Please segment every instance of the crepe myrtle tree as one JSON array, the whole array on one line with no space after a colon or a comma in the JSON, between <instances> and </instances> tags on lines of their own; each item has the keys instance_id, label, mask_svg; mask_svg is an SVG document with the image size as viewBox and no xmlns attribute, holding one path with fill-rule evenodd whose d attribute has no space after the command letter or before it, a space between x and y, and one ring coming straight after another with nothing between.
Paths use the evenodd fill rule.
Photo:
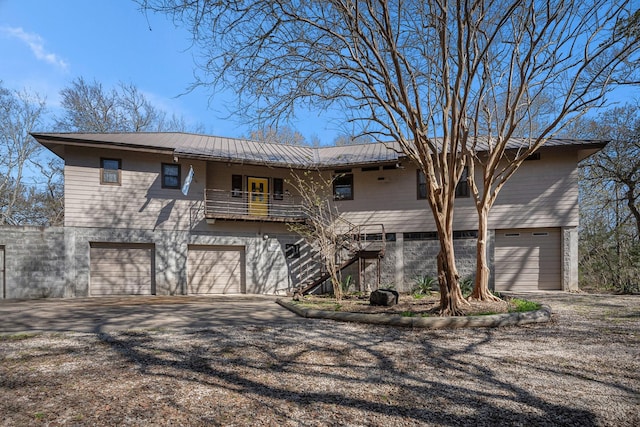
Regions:
<instances>
[{"instance_id":1,"label":"crepe myrtle tree","mask_svg":"<svg viewBox=\"0 0 640 427\"><path fill-rule=\"evenodd\" d=\"M474 54L466 56L465 67L469 71L472 83L465 92L469 94L466 108L469 118L468 139L464 145L469 168L468 179L478 214L477 268L474 287L471 297L482 300L495 299L488 290L489 272L486 249L489 213L503 187L524 161L549 140L590 109L600 107L606 102L606 96L618 82L634 78L639 46L637 26L640 14L630 1L598 1L587 3L580 1L538 2L512 2L505 16L480 8L465 16L466 28L475 28L464 50Z\"/></svg>"},{"instance_id":2,"label":"crepe myrtle tree","mask_svg":"<svg viewBox=\"0 0 640 427\"><path fill-rule=\"evenodd\" d=\"M479 122L481 110L473 107L484 104L493 92L517 90L526 94L544 82L544 67L520 49L531 42L536 47L528 53L537 56L545 47L551 51L545 57L559 60L586 41L591 42L579 15L572 16L570 12L592 13L589 22L598 24L594 31L604 28L600 18L612 23L629 16L628 3L596 1L581 8L576 1L523 2L514 0L441 1L397 0L240 0L225 2L210 0L138 0L143 11L167 13L176 23L189 27L202 62L194 85L233 88L238 95L238 112L259 122L269 118L277 122L290 120L300 108L337 111L344 120L380 141L396 141L400 151L413 160L425 174L428 205L435 221L440 245L437 260L441 314L458 316L466 303L460 290L453 246L453 217L456 185L474 154L473 143L478 135L485 135L490 131ZM580 67L566 68L564 75L559 63L552 87L563 87L564 76ZM574 79L578 85L598 61L588 61L580 78ZM629 55L629 48L609 55L615 61ZM500 98L509 114L514 99L507 96ZM598 83L607 78L602 73L594 72L594 78ZM535 73L527 69L527 64L543 67ZM557 44L558 35L565 35L565 44ZM607 39L599 37L593 43L608 43ZM591 50L583 53L590 60ZM488 125L498 127L493 119ZM528 96L519 96L524 103Z\"/></svg>"}]
</instances>

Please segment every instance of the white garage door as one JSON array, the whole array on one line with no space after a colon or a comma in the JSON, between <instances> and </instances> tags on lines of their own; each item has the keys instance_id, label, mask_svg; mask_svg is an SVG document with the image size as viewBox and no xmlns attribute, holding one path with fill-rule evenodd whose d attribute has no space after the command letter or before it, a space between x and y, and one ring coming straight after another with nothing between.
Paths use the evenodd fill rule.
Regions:
<instances>
[{"instance_id":1,"label":"white garage door","mask_svg":"<svg viewBox=\"0 0 640 427\"><path fill-rule=\"evenodd\" d=\"M561 235L559 229L551 228L549 229L530 229L496 230L495 245L495 290L524 291L547 290L562 290L561 275Z\"/></svg>"},{"instance_id":2,"label":"white garage door","mask_svg":"<svg viewBox=\"0 0 640 427\"><path fill-rule=\"evenodd\" d=\"M224 294L243 293L244 289L243 282L244 248L229 246L189 246L188 261L188 288L189 294Z\"/></svg>"},{"instance_id":3,"label":"white garage door","mask_svg":"<svg viewBox=\"0 0 640 427\"><path fill-rule=\"evenodd\" d=\"M148 295L155 294L154 277L155 277L154 256L155 250L153 244L90 243L90 296L124 295Z\"/></svg>"}]
</instances>

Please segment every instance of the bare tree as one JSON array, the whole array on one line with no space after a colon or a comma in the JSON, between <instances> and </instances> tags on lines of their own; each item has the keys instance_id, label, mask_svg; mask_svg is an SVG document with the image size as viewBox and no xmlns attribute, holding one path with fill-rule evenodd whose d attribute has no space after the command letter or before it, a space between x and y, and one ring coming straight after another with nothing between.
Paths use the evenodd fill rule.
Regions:
<instances>
[{"instance_id":1,"label":"bare tree","mask_svg":"<svg viewBox=\"0 0 640 427\"><path fill-rule=\"evenodd\" d=\"M578 0L541 4L537 2L514 2L509 4L508 13L502 15L491 9L474 9L463 15L463 27L472 34L463 50L476 53L467 56L465 68L471 70L465 110L470 124L460 130L469 135L465 145L469 169L468 178L478 213L477 271L471 299L494 299L488 289L489 271L486 252L489 213L502 188L526 159L566 126L590 109L602 105L614 79L628 74L627 62L636 57L639 47L638 38L630 35L630 28L637 26L638 11L631 9L633 3L624 1L599 1L587 4ZM480 168L480 180L476 180L475 167Z\"/></svg>"},{"instance_id":2,"label":"bare tree","mask_svg":"<svg viewBox=\"0 0 640 427\"><path fill-rule=\"evenodd\" d=\"M131 84L120 83L115 89L105 90L100 82L87 83L81 76L71 82L69 87L62 89L61 94L62 99L61 103L65 113L56 120L56 126L60 131L81 132L101 132L186 131L188 127L183 117L170 116L164 111L155 107L135 85ZM193 131L199 131L202 126L198 124Z\"/></svg>"},{"instance_id":3,"label":"bare tree","mask_svg":"<svg viewBox=\"0 0 640 427\"><path fill-rule=\"evenodd\" d=\"M582 203L580 215L580 255L581 285L593 289L611 288L624 292L640 292L640 111L640 104L628 104L607 110L595 117L583 118L577 122L572 131L583 138L605 139L610 140L609 144L602 150L583 161L580 168L580 196Z\"/></svg>"},{"instance_id":4,"label":"bare tree","mask_svg":"<svg viewBox=\"0 0 640 427\"><path fill-rule=\"evenodd\" d=\"M40 223L45 222L46 218L40 218L36 221L30 221L29 205L25 200L37 190L25 181L37 164L42 147L31 137L30 132L39 126L45 112L45 101L37 95L26 92L11 91L0 86L0 224L6 224L19 225L29 223Z\"/></svg>"},{"instance_id":5,"label":"bare tree","mask_svg":"<svg viewBox=\"0 0 640 427\"><path fill-rule=\"evenodd\" d=\"M277 127L267 126L251 131L249 135L249 139L269 143L275 144L294 145L298 146L309 145L302 134L289 126L283 126Z\"/></svg>"},{"instance_id":6,"label":"bare tree","mask_svg":"<svg viewBox=\"0 0 640 427\"><path fill-rule=\"evenodd\" d=\"M481 110L473 105L490 105L487 98L503 89L502 101L508 120L524 120L528 115L510 114L514 105L518 107L534 96L528 94L550 77L548 88L561 88L568 81L582 86L582 80L606 55L596 55L597 60L591 60L592 48L584 51L585 66L566 66L565 74L579 71L576 79L561 79L562 75L546 72L543 64L518 50L532 43L530 54L539 54L559 65L567 54L574 62L577 46L603 43L602 52L608 53L614 64L632 52L611 24L629 17L629 1L600 1L580 7L577 2L523 2L518 0L450 1L412 0L403 1L363 0L307 1L265 0L222 2L203 0L188 2L177 0L139 0L144 10L164 12L191 28L195 42L204 52L203 74L195 84L232 86L239 94L239 113L252 115L258 120L289 120L300 106L323 108L336 105L346 120L382 140L396 140L401 151L414 161L426 175L427 201L434 218L440 242L437 260L442 314L459 314L465 301L460 291L453 247L453 216L456 185L464 171L465 160L475 156L479 135L488 136L490 129L501 127L491 115L485 115L489 128L480 128ZM513 168L500 175L499 183L509 178L527 151L532 151L540 145L536 142L516 157ZM480 213L488 215L490 197L480 196L478 186L473 186ZM594 82L606 82L607 75L597 70L592 73ZM580 103L587 105L590 98L580 99L569 105L577 110ZM499 146L491 157L502 160L504 152ZM486 195L496 194L489 178ZM557 35L566 36L561 45L556 44ZM592 33L585 33L586 25L595 25ZM560 123L550 121L548 133ZM488 167L487 176L495 176L493 167ZM556 73L562 71L560 66L550 68ZM508 131L498 136L509 138ZM476 285L485 283L481 276Z\"/></svg>"},{"instance_id":7,"label":"bare tree","mask_svg":"<svg viewBox=\"0 0 640 427\"><path fill-rule=\"evenodd\" d=\"M371 136L367 135L357 135L341 134L336 137L332 143L336 146L343 146L361 144L366 144L375 142Z\"/></svg>"},{"instance_id":8,"label":"bare tree","mask_svg":"<svg viewBox=\"0 0 640 427\"><path fill-rule=\"evenodd\" d=\"M342 300L341 277L338 262L338 252L342 250L349 235L339 227L339 213L336 207L331 201L333 197L333 178L324 176L320 171L308 171L301 172L291 171L291 179L287 181L293 186L300 195L302 203L306 216L306 220L303 224L293 223L289 224L289 229L299 235L320 254L326 270L329 274L334 295L337 300Z\"/></svg>"}]
</instances>

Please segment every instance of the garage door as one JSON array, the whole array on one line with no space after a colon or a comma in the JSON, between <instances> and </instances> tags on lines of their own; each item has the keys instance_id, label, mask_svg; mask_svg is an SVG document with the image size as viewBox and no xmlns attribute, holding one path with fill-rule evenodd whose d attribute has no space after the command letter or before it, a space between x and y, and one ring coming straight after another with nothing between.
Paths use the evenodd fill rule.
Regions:
<instances>
[{"instance_id":1,"label":"garage door","mask_svg":"<svg viewBox=\"0 0 640 427\"><path fill-rule=\"evenodd\" d=\"M495 290L529 291L542 290L558 290L562 289L561 276L561 246L560 229L532 229L496 230L495 247Z\"/></svg>"},{"instance_id":2,"label":"garage door","mask_svg":"<svg viewBox=\"0 0 640 427\"><path fill-rule=\"evenodd\" d=\"M188 288L189 294L224 294L243 293L245 289L243 269L244 263L244 247L216 246L189 246L188 261Z\"/></svg>"},{"instance_id":3,"label":"garage door","mask_svg":"<svg viewBox=\"0 0 640 427\"><path fill-rule=\"evenodd\" d=\"M154 259L154 246L149 244L90 243L90 296L128 295L146 295L155 294L155 287L154 278L155 274Z\"/></svg>"}]
</instances>

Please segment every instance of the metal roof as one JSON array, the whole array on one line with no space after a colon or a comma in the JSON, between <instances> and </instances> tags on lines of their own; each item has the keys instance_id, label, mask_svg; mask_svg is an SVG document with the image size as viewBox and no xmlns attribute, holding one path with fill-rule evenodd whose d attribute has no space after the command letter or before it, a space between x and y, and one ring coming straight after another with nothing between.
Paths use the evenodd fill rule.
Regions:
<instances>
[{"instance_id":1,"label":"metal roof","mask_svg":"<svg viewBox=\"0 0 640 427\"><path fill-rule=\"evenodd\" d=\"M34 138L59 156L64 158L64 146L71 145L110 147L140 151L153 151L168 152L179 156L207 160L218 160L234 163L265 164L273 166L299 168L345 166L395 162L404 157L397 143L375 143L341 146L321 147L317 148L259 142L250 140L174 132L151 133L139 132L135 133L31 133ZM545 147L576 146L583 148L603 148L607 141L567 139L550 139L545 143ZM524 148L530 144L527 138L512 138L509 142L507 148L512 149ZM477 141L479 151L485 151L489 148L487 139Z\"/></svg>"}]
</instances>

